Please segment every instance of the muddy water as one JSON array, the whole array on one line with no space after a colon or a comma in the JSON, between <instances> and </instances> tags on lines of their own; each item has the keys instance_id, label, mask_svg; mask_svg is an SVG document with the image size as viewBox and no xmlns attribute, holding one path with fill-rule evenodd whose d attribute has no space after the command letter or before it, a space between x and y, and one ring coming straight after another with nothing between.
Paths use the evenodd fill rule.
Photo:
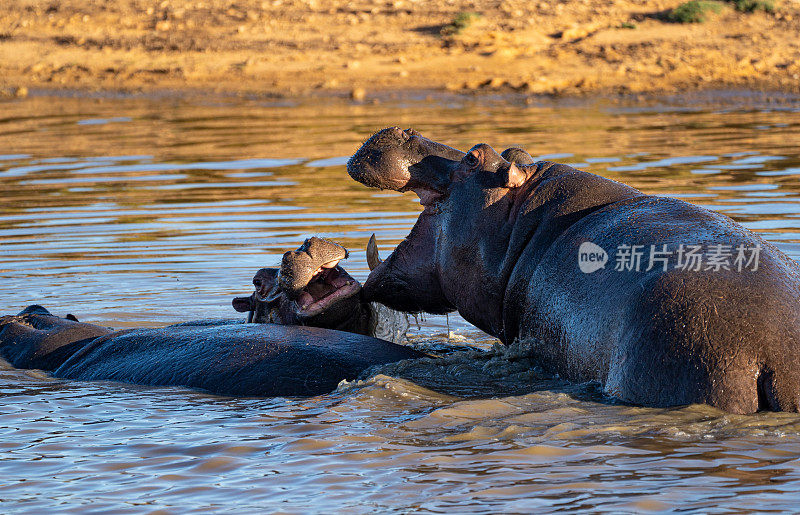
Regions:
<instances>
[{"instance_id":1,"label":"muddy water","mask_svg":"<svg viewBox=\"0 0 800 515\"><path fill-rule=\"evenodd\" d=\"M346 267L360 280L367 276L363 247L374 231L385 254L405 236L420 209L413 195L369 190L347 179L342 163L372 130L394 124L408 126L464 149L480 141L499 147L521 144L534 155L573 164L653 193L676 196L728 214L800 260L800 104L687 104L678 102L631 106L602 103L527 105L508 100L430 102L410 100L358 106L323 101L304 105L158 99L35 98L0 103L0 313L13 313L32 303L112 327L151 326L196 318L233 316L230 297L249 292L252 274L311 234L334 238L353 250ZM546 512L583 509L614 512L681 509L714 512L763 510L796 511L800 492L800 416L789 414L728 415L705 406L653 409L615 405L592 384L572 385L546 378L514 351L491 350L493 340L458 318L426 317L413 332L413 341L446 355L443 359L386 367L327 396L305 399L226 399L185 390L51 380L44 373L0 367L0 511L196 511L371 512L392 509L427 512Z\"/></svg>"}]
</instances>

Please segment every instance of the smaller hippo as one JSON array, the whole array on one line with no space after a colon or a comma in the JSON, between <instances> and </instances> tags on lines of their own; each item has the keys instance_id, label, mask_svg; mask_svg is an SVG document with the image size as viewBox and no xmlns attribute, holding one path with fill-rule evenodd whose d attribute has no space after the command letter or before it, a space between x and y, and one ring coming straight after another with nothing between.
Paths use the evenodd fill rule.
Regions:
<instances>
[{"instance_id":1,"label":"smaller hippo","mask_svg":"<svg viewBox=\"0 0 800 515\"><path fill-rule=\"evenodd\" d=\"M306 240L301 247L284 255L280 268L261 268L252 279L256 291L249 297L235 297L231 303L236 311L248 313L247 321L254 323L268 323L322 327L371 336L398 343L403 341L409 326L407 315L378 303L364 301L361 296L361 284L353 278L338 264L349 256L347 250L330 240L314 237ZM371 271L380 263L374 233L367 246L367 260Z\"/></svg>"},{"instance_id":2,"label":"smaller hippo","mask_svg":"<svg viewBox=\"0 0 800 515\"><path fill-rule=\"evenodd\" d=\"M348 254L341 246L318 238L310 238L296 251L286 253L279 272L257 274L261 287L272 276L270 288L260 293L258 288L248 305L254 309L250 320L261 318L273 323L243 323L229 320L188 322L162 328L117 331L77 321L75 317L60 318L38 305L29 306L17 315L0 317L0 356L18 368L36 368L49 371L56 377L85 380L111 380L152 386L182 386L201 389L214 394L241 396L299 396L316 395L332 391L344 379L353 380L371 366L425 356L415 350L367 335L337 330L332 327L357 327L369 332L371 315L360 300L360 284L349 276L337 263Z\"/></svg>"}]
</instances>

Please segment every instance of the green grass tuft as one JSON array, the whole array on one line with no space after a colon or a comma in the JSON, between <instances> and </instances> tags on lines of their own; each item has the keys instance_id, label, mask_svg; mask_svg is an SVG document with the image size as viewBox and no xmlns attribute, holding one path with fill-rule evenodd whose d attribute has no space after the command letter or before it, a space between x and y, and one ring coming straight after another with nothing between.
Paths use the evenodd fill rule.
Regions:
<instances>
[{"instance_id":1,"label":"green grass tuft","mask_svg":"<svg viewBox=\"0 0 800 515\"><path fill-rule=\"evenodd\" d=\"M682 23L702 23L706 21L711 13L716 14L720 12L723 6L720 2L707 0L691 0L680 5L671 11L668 15L668 19L673 22Z\"/></svg>"},{"instance_id":2,"label":"green grass tuft","mask_svg":"<svg viewBox=\"0 0 800 515\"><path fill-rule=\"evenodd\" d=\"M730 3L734 4L735 10L742 12L753 12L761 10L768 12L774 12L776 9L774 1L770 0L726 0Z\"/></svg>"},{"instance_id":3,"label":"green grass tuft","mask_svg":"<svg viewBox=\"0 0 800 515\"><path fill-rule=\"evenodd\" d=\"M471 25L476 21L481 18L481 14L473 12L461 12L456 15L451 22L443 27L440 32L444 36L454 35L460 33Z\"/></svg>"}]
</instances>

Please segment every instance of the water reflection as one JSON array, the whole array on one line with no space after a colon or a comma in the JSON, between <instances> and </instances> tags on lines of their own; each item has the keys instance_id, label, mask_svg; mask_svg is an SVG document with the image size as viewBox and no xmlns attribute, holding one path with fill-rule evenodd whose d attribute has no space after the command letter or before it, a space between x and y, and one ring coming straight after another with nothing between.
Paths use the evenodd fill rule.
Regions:
<instances>
[{"instance_id":1,"label":"water reflection","mask_svg":"<svg viewBox=\"0 0 800 515\"><path fill-rule=\"evenodd\" d=\"M360 280L368 275L363 248L374 231L385 254L407 234L420 209L415 195L370 190L346 178L343 163L368 134L387 125L407 126L463 149L484 141L499 149L517 144L544 158L561 160L653 193L676 196L725 213L768 238L795 259L800 258L800 148L800 109L592 105L560 104L526 106L500 101L352 105L323 102L286 106L249 102L202 104L170 100L34 98L0 103L0 307L4 314L38 302L58 313L117 327L153 325L196 318L234 316L229 299L249 291L254 270L278 263L283 252L311 233L336 239L353 251L346 267ZM729 415L701 405L659 411L610 403L594 385L571 385L538 375L534 365L488 356L493 341L455 316L448 322L442 317L426 317L414 340L448 357L434 365L383 369L328 396L311 399L222 399L184 390L53 380L38 372L0 367L0 390L4 414L0 428L0 499L32 511L88 504L95 510L138 508L177 510L224 509L305 511L398 509L419 511L696 510L793 510L800 488L800 417L792 414Z\"/></svg>"}]
</instances>

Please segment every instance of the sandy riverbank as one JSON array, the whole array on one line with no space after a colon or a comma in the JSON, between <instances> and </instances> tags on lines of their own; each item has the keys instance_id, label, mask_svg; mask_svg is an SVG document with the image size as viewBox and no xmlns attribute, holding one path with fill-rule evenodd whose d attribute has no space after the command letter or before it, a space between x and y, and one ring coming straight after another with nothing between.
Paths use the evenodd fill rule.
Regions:
<instances>
[{"instance_id":1,"label":"sandy riverbank","mask_svg":"<svg viewBox=\"0 0 800 515\"><path fill-rule=\"evenodd\" d=\"M665 16L680 0L598 2L594 0L569 0L560 2L433 0L344 1L340 0L167 0L157 3L140 0L97 1L69 0L10 0L0 4L0 88L6 95L35 90L60 90L147 92L170 90L252 94L267 96L350 95L359 99L377 92L410 88L458 92L515 91L530 94L575 95L629 93L667 93L730 88L800 93L800 0L777 2L775 12L741 13L728 6L704 24L670 23ZM468 26L459 31L446 28L458 18Z\"/></svg>"}]
</instances>

